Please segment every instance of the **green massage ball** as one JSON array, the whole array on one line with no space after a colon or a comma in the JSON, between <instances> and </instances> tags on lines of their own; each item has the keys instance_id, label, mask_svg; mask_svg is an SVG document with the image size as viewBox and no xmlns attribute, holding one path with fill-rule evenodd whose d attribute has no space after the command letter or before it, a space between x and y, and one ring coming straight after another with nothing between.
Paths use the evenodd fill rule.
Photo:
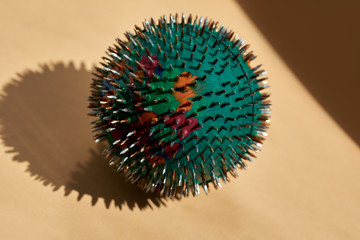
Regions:
<instances>
[{"instance_id":1,"label":"green massage ball","mask_svg":"<svg viewBox=\"0 0 360 240\"><path fill-rule=\"evenodd\" d=\"M255 57L252 52L248 52L249 46L228 28L218 26L218 22L202 18L182 15L179 20L178 14L167 19L164 15L157 22L153 19L143 21L143 27L135 26L134 33L125 32L126 40L116 39L116 44L108 49L100 67L96 68L91 86L92 94L89 98L91 111L90 115L98 117L92 124L96 142L106 140L109 145L104 152L110 164L130 182L137 185L146 191L170 197L179 197L199 194L201 186L207 194L211 184L216 188L221 187L220 178L225 183L229 181L229 175L237 177L237 169L245 169L247 161L252 161L255 152L260 150L268 127L270 110L269 94L262 92L268 85L261 66L251 67L250 63Z\"/></svg>"}]
</instances>

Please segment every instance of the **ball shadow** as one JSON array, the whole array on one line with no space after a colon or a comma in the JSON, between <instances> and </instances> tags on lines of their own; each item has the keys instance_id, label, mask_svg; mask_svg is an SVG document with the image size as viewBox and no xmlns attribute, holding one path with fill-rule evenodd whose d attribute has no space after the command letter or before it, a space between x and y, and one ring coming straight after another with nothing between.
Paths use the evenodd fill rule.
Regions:
<instances>
[{"instance_id":1,"label":"ball shadow","mask_svg":"<svg viewBox=\"0 0 360 240\"><path fill-rule=\"evenodd\" d=\"M106 207L109 208L112 204L121 209L125 206L132 210L137 207L142 210L155 207L166 206L165 201L168 199L160 198L153 194L147 194L140 189L125 181L111 168L107 164L101 153L102 146L95 145L90 129L90 122L95 119L87 116L87 98L90 93L90 85L91 74L83 64L77 69L73 63L66 64L60 62L51 64L40 65L41 71L34 71L28 70L19 75L3 88L3 93L0 98L0 122L1 126L0 135L6 147L12 148L7 152L14 153L13 161L27 164L27 170L37 181L41 181L44 185L52 187L55 192L63 186L66 197L73 191L78 193L78 201L82 199L84 195L89 195L92 199L91 204L95 205L99 199L103 199Z\"/></svg>"}]
</instances>

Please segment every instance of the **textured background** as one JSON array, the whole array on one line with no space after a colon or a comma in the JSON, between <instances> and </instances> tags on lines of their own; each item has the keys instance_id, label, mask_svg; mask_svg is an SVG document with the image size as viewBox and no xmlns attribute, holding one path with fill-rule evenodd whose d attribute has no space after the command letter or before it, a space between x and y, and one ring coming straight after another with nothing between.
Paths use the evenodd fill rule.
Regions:
<instances>
[{"instance_id":1,"label":"textured background","mask_svg":"<svg viewBox=\"0 0 360 240\"><path fill-rule=\"evenodd\" d=\"M357 143L359 138L357 89L359 85L360 76L356 68L360 64L358 18L353 2L349 1L340 6L331 1L303 2L292 5L284 1L227 1L108 1L8 1L0 0L0 61L1 65L0 78L1 95L0 102L0 191L0 239L142 239L146 238L169 239L310 239L360 239L360 153ZM240 172L240 177L207 196L202 192L200 197L180 200L160 199L152 195L147 195L123 181L106 166L99 149L92 140L86 106L90 80L90 71L116 37L123 37L122 33L147 18L181 11L211 17L230 27L246 39L258 56L256 62L262 64L269 73L273 105L272 126L262 152L246 171Z\"/></svg>"}]
</instances>

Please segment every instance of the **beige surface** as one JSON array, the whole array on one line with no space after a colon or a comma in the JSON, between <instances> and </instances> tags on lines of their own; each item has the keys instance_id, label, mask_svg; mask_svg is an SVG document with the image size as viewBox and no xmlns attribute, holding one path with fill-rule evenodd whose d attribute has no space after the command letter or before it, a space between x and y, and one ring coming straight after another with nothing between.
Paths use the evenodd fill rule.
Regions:
<instances>
[{"instance_id":1,"label":"beige surface","mask_svg":"<svg viewBox=\"0 0 360 240\"><path fill-rule=\"evenodd\" d=\"M1 1L0 4L1 56L0 82L3 96L0 102L1 133L3 141L0 147L0 239L154 239L231 239L360 239L360 159L359 148L329 116L305 89L268 43L235 1L174 1L61 1ZM92 141L86 114L86 99L90 76L88 71L102 56L106 47L125 31L132 29L134 23L139 24L144 18L182 11L209 16L231 27L249 42L270 74L272 88L273 116L270 134L257 160L238 178L217 191L213 191L206 197L203 192L200 197L181 200L160 200L153 196L146 195L117 179L101 160L96 146ZM68 64L72 60L76 67ZM14 85L5 87L9 82Z\"/></svg>"}]
</instances>

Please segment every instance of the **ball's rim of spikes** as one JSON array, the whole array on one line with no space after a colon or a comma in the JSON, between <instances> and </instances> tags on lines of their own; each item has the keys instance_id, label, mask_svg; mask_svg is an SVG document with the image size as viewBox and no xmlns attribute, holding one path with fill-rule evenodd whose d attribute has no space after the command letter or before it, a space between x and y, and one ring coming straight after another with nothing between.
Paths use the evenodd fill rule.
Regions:
<instances>
[{"instance_id":1,"label":"ball's rim of spikes","mask_svg":"<svg viewBox=\"0 0 360 240\"><path fill-rule=\"evenodd\" d=\"M242 169L246 166L244 161L251 161L252 157L256 157L252 151L259 151L270 122L270 94L262 91L268 88L266 77L262 77L266 72L259 66L251 67L250 62L256 58L252 51L248 52L249 46L231 30L210 19L196 16L193 20L191 13L186 19L184 12L179 19L178 14L170 15L168 21L165 15L159 18L157 24L153 18L143 21L143 28L135 25L135 34L125 32L126 42L117 38L114 47L109 47L101 67L96 68L92 85L92 94L89 98L90 103L89 108L94 110L88 115L100 117L92 122L94 132L98 132L94 137L96 142L107 139L110 145L104 152L110 163L128 180L148 192L156 192L162 196L175 197L189 196L190 190L194 195L198 195L201 185L207 194L209 190L209 182L213 183L215 188L221 187L219 177L225 182L229 182L228 172L235 178L237 166ZM223 81L213 88L222 87L217 91L203 91L201 95L182 95L186 100L176 108L154 113L151 107L173 101L174 94L185 94L191 89L199 89L199 83L208 81ZM215 121L223 117L224 125L233 121L229 133L235 128L242 134L229 136L222 133L223 140L218 132L211 136L220 143L214 150L211 143L207 145L209 154L205 156L204 151L199 151L200 142L210 141L206 136L212 132L229 131L226 126L217 127L213 124L204 132L202 122ZM192 111L188 111L194 103L201 102L204 97L216 96L232 98L236 105L232 105L231 101L222 103L213 101L208 105L203 105ZM144 133L138 130L148 128L152 131L145 133L148 141L156 139L158 146L155 154L151 147L150 155L145 155L147 143L141 142ZM197 119L198 112L216 108L223 109L230 108L225 117L220 110L216 116L203 117L202 121ZM190 158L185 148L191 140L196 140L195 147L196 160ZM166 160L156 154L170 151L170 155L175 157ZM165 88L155 82L172 82L171 88ZM151 99L154 93L168 94L168 97ZM177 116L183 116L183 124L173 123ZM237 91L226 92L226 88L244 86ZM186 160L182 161L174 155L181 151ZM234 141L239 141L237 153L231 145ZM235 119L230 113L234 111L242 112ZM162 143L171 136L175 136L166 146ZM224 141L228 141L225 152L221 146ZM241 72L240 76L230 76L235 72ZM226 81L224 75L234 78ZM200 77L194 73L205 73ZM141 108L141 114L137 111L132 110ZM180 79L183 85L176 84ZM198 64L189 66L197 60ZM243 110L251 107L250 112ZM186 52L190 57L183 57ZM241 97L234 95L242 93ZM137 102L133 99L143 99ZM217 157L212 156L216 151ZM146 91L148 95L141 95ZM134 130L128 130L132 126Z\"/></svg>"}]
</instances>

